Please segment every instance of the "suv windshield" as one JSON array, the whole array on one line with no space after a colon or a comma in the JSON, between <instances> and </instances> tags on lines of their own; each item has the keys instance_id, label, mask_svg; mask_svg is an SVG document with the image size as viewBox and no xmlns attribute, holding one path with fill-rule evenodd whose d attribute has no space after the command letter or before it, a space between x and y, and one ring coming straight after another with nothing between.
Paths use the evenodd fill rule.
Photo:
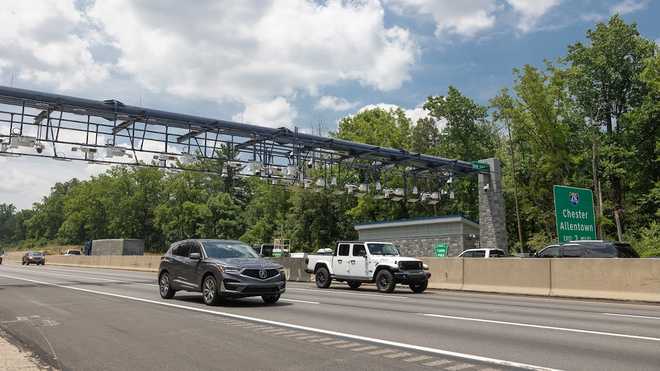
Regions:
<instances>
[{"instance_id":1,"label":"suv windshield","mask_svg":"<svg viewBox=\"0 0 660 371\"><path fill-rule=\"evenodd\" d=\"M42 256L42 253L40 252L32 252L28 254L31 256Z\"/></svg>"},{"instance_id":2,"label":"suv windshield","mask_svg":"<svg viewBox=\"0 0 660 371\"><path fill-rule=\"evenodd\" d=\"M235 258L258 258L258 256L250 246L240 243L225 242L217 241L207 241L203 243L206 254L210 258L224 259Z\"/></svg>"},{"instance_id":3,"label":"suv windshield","mask_svg":"<svg viewBox=\"0 0 660 371\"><path fill-rule=\"evenodd\" d=\"M399 253L395 246L392 244L368 244L368 248L371 255L390 255L395 256L399 255Z\"/></svg>"}]
</instances>

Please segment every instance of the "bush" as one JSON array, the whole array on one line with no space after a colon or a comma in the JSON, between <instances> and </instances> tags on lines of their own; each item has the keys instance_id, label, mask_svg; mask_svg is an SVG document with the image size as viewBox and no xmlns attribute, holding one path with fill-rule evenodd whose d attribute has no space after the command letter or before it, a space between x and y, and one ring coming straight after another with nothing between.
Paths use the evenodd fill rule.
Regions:
<instances>
[{"instance_id":1,"label":"bush","mask_svg":"<svg viewBox=\"0 0 660 371\"><path fill-rule=\"evenodd\" d=\"M660 257L660 225L656 222L652 222L649 226L640 230L635 234L633 238L628 239L635 250L639 253L641 257Z\"/></svg>"}]
</instances>

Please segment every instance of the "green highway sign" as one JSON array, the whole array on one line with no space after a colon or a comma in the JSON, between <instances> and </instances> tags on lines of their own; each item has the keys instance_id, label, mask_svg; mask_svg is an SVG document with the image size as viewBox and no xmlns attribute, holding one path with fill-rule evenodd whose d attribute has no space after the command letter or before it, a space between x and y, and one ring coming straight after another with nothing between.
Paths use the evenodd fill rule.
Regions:
<instances>
[{"instance_id":1,"label":"green highway sign","mask_svg":"<svg viewBox=\"0 0 660 371\"><path fill-rule=\"evenodd\" d=\"M448 245L447 243L440 243L435 246L435 256L438 257L444 257L447 255Z\"/></svg>"},{"instance_id":2,"label":"green highway sign","mask_svg":"<svg viewBox=\"0 0 660 371\"><path fill-rule=\"evenodd\" d=\"M553 189L557 234L559 242L562 243L574 240L591 240L596 239L596 230L592 191L588 189L565 186L555 185Z\"/></svg>"},{"instance_id":3,"label":"green highway sign","mask_svg":"<svg viewBox=\"0 0 660 371\"><path fill-rule=\"evenodd\" d=\"M471 162L473 169L483 171L489 170L490 168L490 166L489 165L485 163L481 163L477 161L472 161L474 162Z\"/></svg>"}]
</instances>

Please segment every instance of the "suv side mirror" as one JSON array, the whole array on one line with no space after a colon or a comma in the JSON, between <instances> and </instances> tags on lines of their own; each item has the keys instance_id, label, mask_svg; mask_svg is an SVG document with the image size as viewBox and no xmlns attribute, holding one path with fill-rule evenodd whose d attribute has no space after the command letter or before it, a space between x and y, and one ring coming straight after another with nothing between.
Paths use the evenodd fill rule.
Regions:
<instances>
[{"instance_id":1,"label":"suv side mirror","mask_svg":"<svg viewBox=\"0 0 660 371\"><path fill-rule=\"evenodd\" d=\"M194 260L201 260L201 254L199 253L190 253L189 255L189 259Z\"/></svg>"}]
</instances>

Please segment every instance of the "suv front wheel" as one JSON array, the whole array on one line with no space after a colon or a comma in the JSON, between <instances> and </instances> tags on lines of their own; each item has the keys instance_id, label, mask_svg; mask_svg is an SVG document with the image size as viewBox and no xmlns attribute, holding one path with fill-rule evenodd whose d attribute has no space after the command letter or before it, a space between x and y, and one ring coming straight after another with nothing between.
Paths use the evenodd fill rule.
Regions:
<instances>
[{"instance_id":1,"label":"suv front wheel","mask_svg":"<svg viewBox=\"0 0 660 371\"><path fill-rule=\"evenodd\" d=\"M218 291L217 282L213 275L209 275L205 277L202 288L202 295L204 303L208 305L214 305L218 304L220 300L220 296Z\"/></svg>"},{"instance_id":2,"label":"suv front wheel","mask_svg":"<svg viewBox=\"0 0 660 371\"><path fill-rule=\"evenodd\" d=\"M159 280L159 291L162 298L166 299L170 299L174 296L175 292L171 285L168 272L163 272L160 277Z\"/></svg>"},{"instance_id":3,"label":"suv front wheel","mask_svg":"<svg viewBox=\"0 0 660 371\"><path fill-rule=\"evenodd\" d=\"M262 296L262 300L267 304L273 304L277 302L280 298L280 295L278 294L274 295L266 295Z\"/></svg>"}]
</instances>

